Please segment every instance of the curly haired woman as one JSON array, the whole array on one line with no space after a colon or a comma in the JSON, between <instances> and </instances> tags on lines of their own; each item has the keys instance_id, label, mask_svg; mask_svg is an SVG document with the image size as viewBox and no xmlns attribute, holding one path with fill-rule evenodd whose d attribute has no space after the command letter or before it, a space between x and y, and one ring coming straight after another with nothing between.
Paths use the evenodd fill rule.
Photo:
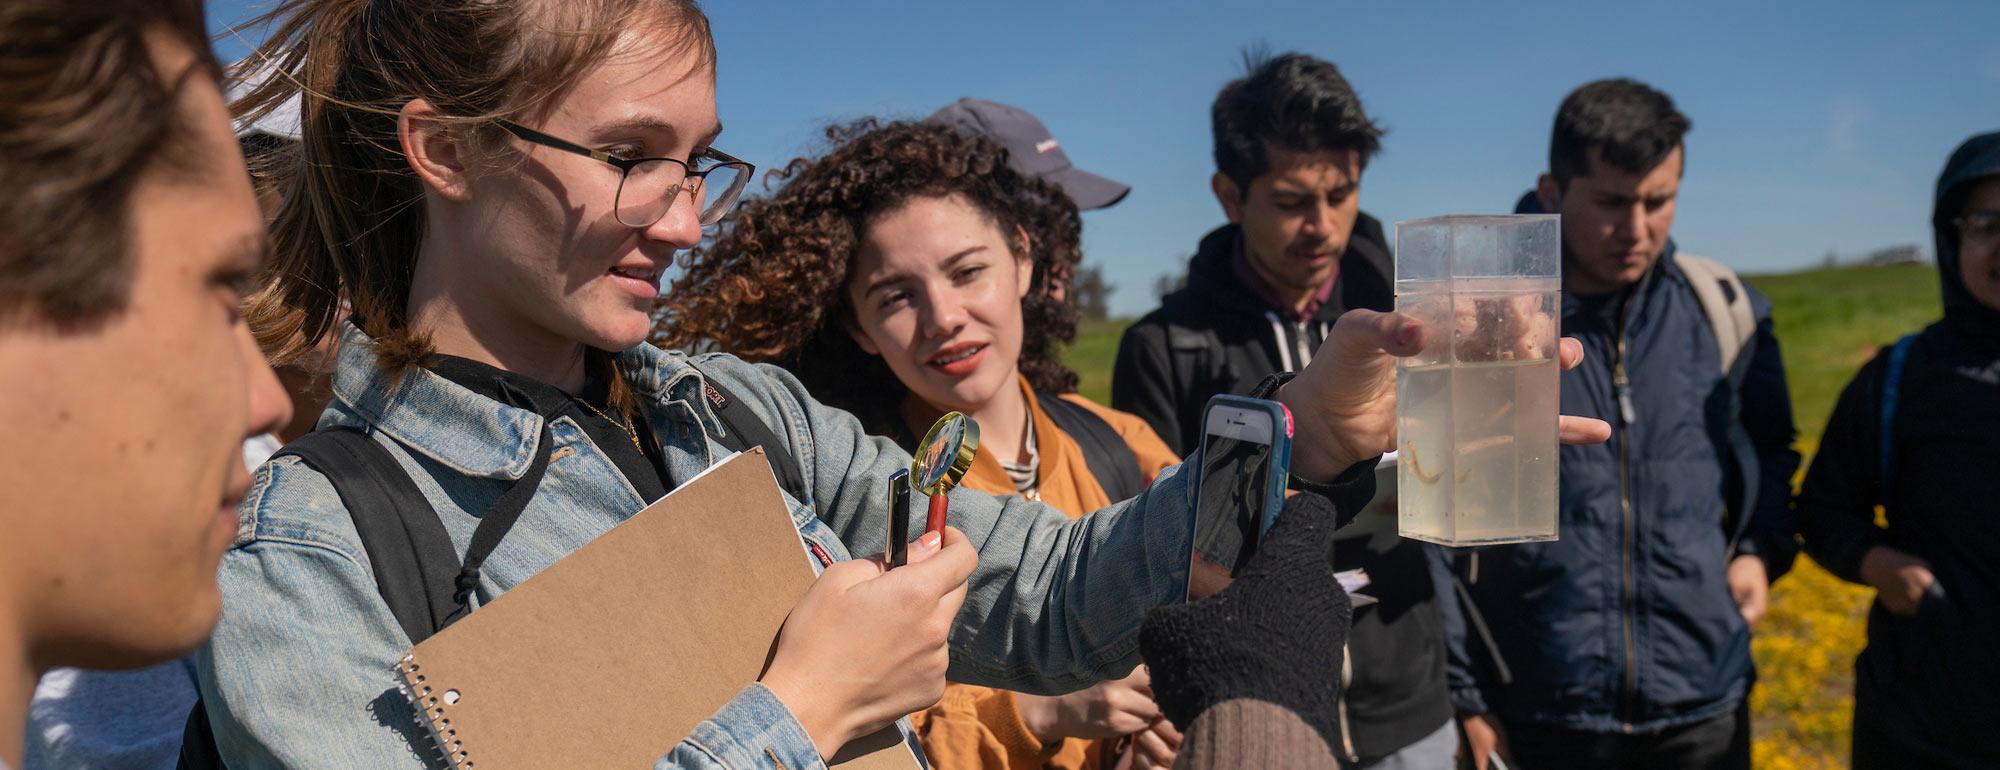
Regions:
<instances>
[{"instance_id":1,"label":"curly haired woman","mask_svg":"<svg viewBox=\"0 0 2000 770\"><path fill-rule=\"evenodd\" d=\"M946 411L962 411L979 421L983 441L965 485L997 494L1016 493L1079 516L1132 493L1089 460L1077 433L1093 431L1125 446L1121 459L1142 485L1178 459L1143 421L1073 395L1076 376L1058 360L1059 346L1075 331L1075 311L1041 291L1040 282L1079 255L1080 218L1060 189L1010 170L998 144L936 125L866 120L828 130L834 149L821 159L796 159L780 174L784 185L771 197L746 203L717 240L683 258L687 272L665 299L660 335L669 346L714 345L743 357L779 363L794 372L823 402L856 413L870 431L909 445ZM1129 734L1138 754L1164 765L1172 761L1171 729L1149 730L1159 717L1143 672L1068 695L1044 697L952 684L942 702L917 720L926 751L939 768L1110 767Z\"/></svg>"}]
</instances>

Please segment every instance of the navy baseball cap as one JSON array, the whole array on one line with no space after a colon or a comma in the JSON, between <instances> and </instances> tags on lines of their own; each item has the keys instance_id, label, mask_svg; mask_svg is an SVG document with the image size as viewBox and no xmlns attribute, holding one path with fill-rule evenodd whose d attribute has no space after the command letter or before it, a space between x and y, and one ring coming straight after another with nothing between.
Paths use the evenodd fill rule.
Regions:
<instances>
[{"instance_id":1,"label":"navy baseball cap","mask_svg":"<svg viewBox=\"0 0 2000 770\"><path fill-rule=\"evenodd\" d=\"M961 98L930 115L924 122L948 125L962 131L983 135L997 142L1009 151L1009 165L1019 172L1051 181L1069 195L1080 210L1107 208L1122 200L1130 191L1129 186L1076 168L1043 123L1032 114L1019 108L984 100Z\"/></svg>"}]
</instances>

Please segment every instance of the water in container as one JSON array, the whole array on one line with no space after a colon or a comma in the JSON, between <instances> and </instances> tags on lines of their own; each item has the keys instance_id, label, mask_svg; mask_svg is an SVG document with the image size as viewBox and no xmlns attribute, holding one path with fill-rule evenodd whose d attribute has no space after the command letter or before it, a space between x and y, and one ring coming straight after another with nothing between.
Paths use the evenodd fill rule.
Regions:
<instances>
[{"instance_id":1,"label":"water in container","mask_svg":"<svg viewBox=\"0 0 2000 770\"><path fill-rule=\"evenodd\" d=\"M1418 355L1398 360L1398 452L1397 489L1399 533L1406 537L1453 546L1552 540L1557 537L1557 459L1560 219L1551 215L1447 216L1396 224L1396 309L1420 319L1428 330L1425 349Z\"/></svg>"}]
</instances>

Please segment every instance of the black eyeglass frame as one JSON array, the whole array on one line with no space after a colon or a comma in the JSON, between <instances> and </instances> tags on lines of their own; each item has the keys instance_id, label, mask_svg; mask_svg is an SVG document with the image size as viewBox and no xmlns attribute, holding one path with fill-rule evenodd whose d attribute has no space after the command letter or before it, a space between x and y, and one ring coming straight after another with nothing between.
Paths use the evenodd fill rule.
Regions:
<instances>
[{"instance_id":1,"label":"black eyeglass frame","mask_svg":"<svg viewBox=\"0 0 2000 770\"><path fill-rule=\"evenodd\" d=\"M741 175L741 180L732 185L734 195L739 195L755 171L755 165L713 148L707 148L701 157L714 161L714 165L698 169L689 161L668 157L618 158L606 151L598 150L533 129L505 119L500 119L495 122L515 137L530 143L599 160L621 170L621 177L614 199L614 208L622 197L623 188L633 169L650 162L667 161L684 168L684 179L665 194L667 205L651 222L635 224L620 219L621 224L634 227L649 227L665 216L685 186L687 178L703 179L718 168L736 167ZM712 225L719 221L733 205L727 207L718 205L713 221L696 211L702 225Z\"/></svg>"}]
</instances>

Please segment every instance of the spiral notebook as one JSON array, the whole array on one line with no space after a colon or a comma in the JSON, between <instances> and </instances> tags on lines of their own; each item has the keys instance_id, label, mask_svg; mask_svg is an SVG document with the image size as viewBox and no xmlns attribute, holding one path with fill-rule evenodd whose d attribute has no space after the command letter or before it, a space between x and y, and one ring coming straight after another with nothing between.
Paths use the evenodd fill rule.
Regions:
<instances>
[{"instance_id":1,"label":"spiral notebook","mask_svg":"<svg viewBox=\"0 0 2000 770\"><path fill-rule=\"evenodd\" d=\"M398 675L450 767L486 770L561 768L646 769L761 674L774 648L778 630L816 577L761 449L729 457L603 535L413 648L398 666ZM856 770L912 770L921 764L893 726L848 744L832 764Z\"/></svg>"}]
</instances>

